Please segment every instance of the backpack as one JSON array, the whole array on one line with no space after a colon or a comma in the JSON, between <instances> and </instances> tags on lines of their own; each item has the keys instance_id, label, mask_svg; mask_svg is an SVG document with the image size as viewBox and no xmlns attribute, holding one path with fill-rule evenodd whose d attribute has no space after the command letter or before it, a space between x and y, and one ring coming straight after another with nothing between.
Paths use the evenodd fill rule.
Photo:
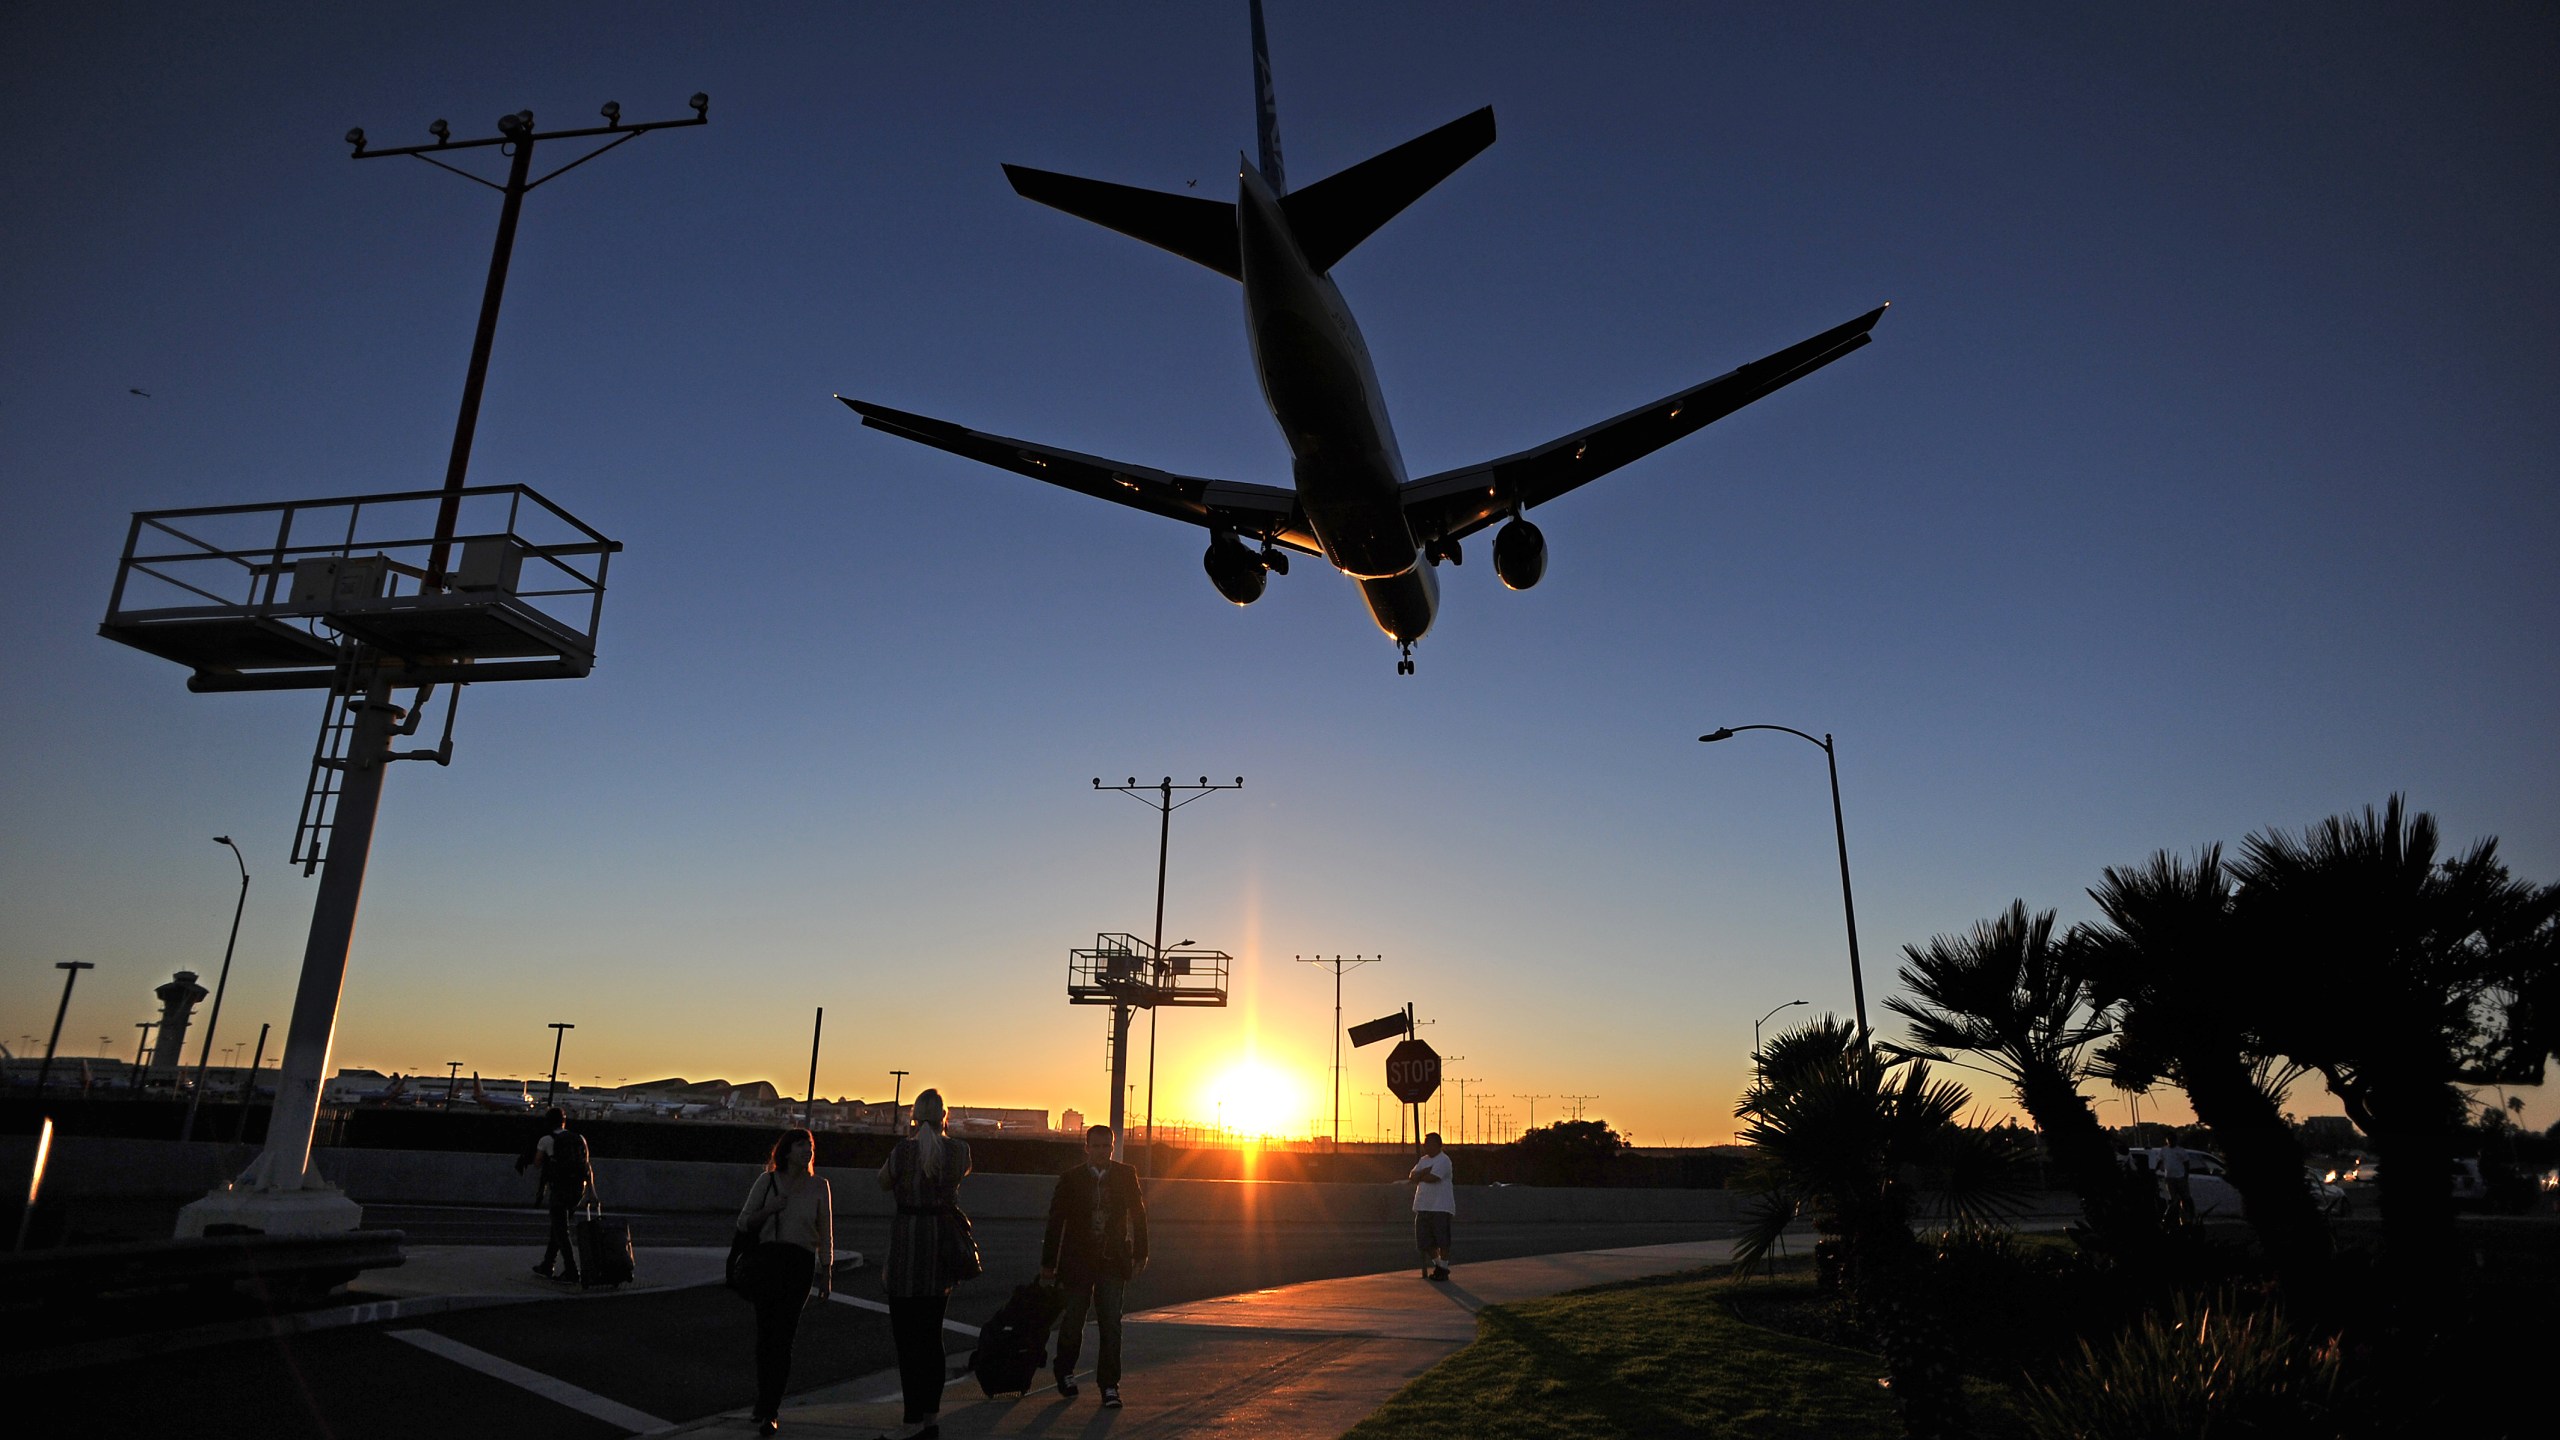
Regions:
<instances>
[{"instance_id":1,"label":"backpack","mask_svg":"<svg viewBox=\"0 0 2560 1440\"><path fill-rule=\"evenodd\" d=\"M574 1203L592 1181L593 1176L587 1144L582 1136L565 1130L552 1134L552 1152L544 1161L541 1179L542 1188L558 1203L565 1194L567 1203Z\"/></svg>"}]
</instances>

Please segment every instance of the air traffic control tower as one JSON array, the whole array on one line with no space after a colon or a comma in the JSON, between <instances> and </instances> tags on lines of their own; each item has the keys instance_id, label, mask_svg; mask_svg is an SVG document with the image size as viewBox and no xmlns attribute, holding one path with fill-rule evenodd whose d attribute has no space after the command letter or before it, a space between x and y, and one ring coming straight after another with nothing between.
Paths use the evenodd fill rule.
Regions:
<instances>
[{"instance_id":1,"label":"air traffic control tower","mask_svg":"<svg viewBox=\"0 0 2560 1440\"><path fill-rule=\"evenodd\" d=\"M706 123L708 97L695 95L690 119L624 124L618 104L605 105L602 125L539 133L529 110L500 118L495 137L456 141L437 119L432 144L370 151L361 129L347 133L357 159L411 156L501 191L505 200L443 487L345 497L144 512L133 516L101 635L189 669L188 688L201 693L302 689L321 692L324 702L291 859L320 878L264 1149L241 1176L180 1211L179 1237L243 1230L281 1235L354 1231L362 1212L312 1168L311 1153L384 774L398 760L450 762L459 694L469 684L585 676L592 669L609 560L622 546L526 485L468 486L470 451L521 203L530 189L649 130ZM530 171L537 144L582 139L599 142L538 179ZM507 161L504 184L460 168L484 150ZM430 743L421 727L438 708L443 718Z\"/></svg>"}]
</instances>

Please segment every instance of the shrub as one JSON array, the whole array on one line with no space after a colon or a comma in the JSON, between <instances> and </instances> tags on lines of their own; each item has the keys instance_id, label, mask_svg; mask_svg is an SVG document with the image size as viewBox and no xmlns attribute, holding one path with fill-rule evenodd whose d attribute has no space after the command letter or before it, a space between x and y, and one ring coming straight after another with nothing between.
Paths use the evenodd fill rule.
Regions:
<instances>
[{"instance_id":1,"label":"shrub","mask_svg":"<svg viewBox=\"0 0 2560 1440\"><path fill-rule=\"evenodd\" d=\"M2082 1341L2078 1356L2050 1380L2024 1386L2029 1432L2043 1440L2154 1440L2158 1437L2282 1437L2297 1440L2339 1436L2343 1428L2339 1404L2340 1354L2336 1340L2309 1340L2294 1333L2276 1309L2240 1305L2230 1291L2207 1301L2180 1297L2163 1312L2148 1313L2103 1348Z\"/></svg>"}]
</instances>

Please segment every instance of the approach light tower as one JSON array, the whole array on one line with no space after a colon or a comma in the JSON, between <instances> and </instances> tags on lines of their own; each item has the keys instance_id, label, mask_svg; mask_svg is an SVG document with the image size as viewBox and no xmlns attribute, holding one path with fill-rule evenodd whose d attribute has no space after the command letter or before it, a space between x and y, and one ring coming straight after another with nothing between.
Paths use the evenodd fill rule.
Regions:
<instances>
[{"instance_id":1,"label":"approach light tower","mask_svg":"<svg viewBox=\"0 0 2560 1440\"><path fill-rule=\"evenodd\" d=\"M433 144L370 151L361 129L346 134L357 160L407 155L501 192L504 200L444 482L438 489L135 514L100 634L190 668L189 689L202 693L319 688L325 704L291 857L319 882L264 1151L238 1179L181 1210L177 1233L191 1237L218 1223L278 1234L355 1230L361 1210L312 1171L309 1160L385 769L396 760L450 761L459 689L467 683L584 676L591 670L609 557L622 547L525 485L468 486L468 464L522 201L528 191L648 131L707 123L708 96L695 94L689 118L625 125L617 103L602 107L603 125L538 133L530 110L499 118L495 137L455 141L441 118L428 127ZM432 747L394 749L396 739L415 735L438 685L447 689L441 740ZM543 141L604 140L535 180L531 157ZM490 148L510 162L503 184L437 157Z\"/></svg>"},{"instance_id":2,"label":"approach light tower","mask_svg":"<svg viewBox=\"0 0 2560 1440\"><path fill-rule=\"evenodd\" d=\"M1116 791L1143 800L1161 813L1154 935L1144 943L1127 934L1101 933L1093 950L1070 950L1069 1003L1112 1006L1106 1066L1112 1077L1110 1126L1114 1133L1114 1158L1126 1155L1127 1049L1133 1008L1147 1008L1150 1016L1148 1094L1148 1168L1151 1173L1154 1140L1152 1123L1155 1011L1162 1007L1224 1007L1231 959L1224 951L1193 949L1189 939L1168 950L1162 942L1170 812L1217 791L1240 789L1244 782L1240 775L1231 783L1212 783L1203 775L1196 783L1178 784L1166 777L1154 785L1142 786L1132 776L1121 785L1106 785L1097 777L1091 782L1095 791Z\"/></svg>"}]
</instances>

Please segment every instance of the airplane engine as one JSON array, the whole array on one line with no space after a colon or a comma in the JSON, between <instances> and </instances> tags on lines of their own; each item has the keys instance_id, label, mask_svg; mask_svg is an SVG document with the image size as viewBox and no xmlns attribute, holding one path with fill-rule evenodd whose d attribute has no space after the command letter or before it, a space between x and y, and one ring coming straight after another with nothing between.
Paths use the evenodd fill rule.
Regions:
<instances>
[{"instance_id":1,"label":"airplane engine","mask_svg":"<svg viewBox=\"0 0 2560 1440\"><path fill-rule=\"evenodd\" d=\"M1204 569L1221 595L1238 606L1251 604L1263 595L1267 582L1267 570L1262 558L1246 547L1231 531L1214 532L1203 559Z\"/></svg>"},{"instance_id":2,"label":"airplane engine","mask_svg":"<svg viewBox=\"0 0 2560 1440\"><path fill-rule=\"evenodd\" d=\"M1542 578L1546 565L1546 546L1539 528L1524 519L1515 518L1503 526L1496 534L1493 546L1493 558L1496 574L1506 588L1516 591L1530 589Z\"/></svg>"}]
</instances>

